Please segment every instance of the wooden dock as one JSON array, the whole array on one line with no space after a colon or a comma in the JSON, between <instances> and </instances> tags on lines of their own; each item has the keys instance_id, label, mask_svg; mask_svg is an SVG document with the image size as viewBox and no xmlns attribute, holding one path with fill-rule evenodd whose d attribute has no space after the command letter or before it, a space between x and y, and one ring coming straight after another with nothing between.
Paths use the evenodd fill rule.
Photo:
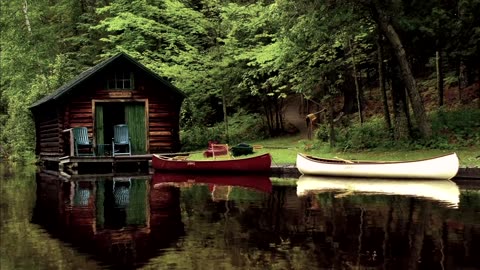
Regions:
<instances>
[{"instance_id":1,"label":"wooden dock","mask_svg":"<svg viewBox=\"0 0 480 270\"><path fill-rule=\"evenodd\" d=\"M80 174L110 173L125 172L149 172L149 169L152 156L151 154L144 154L140 155L110 156L68 156L57 158L52 158L47 161L54 163L58 163L58 171L73 175Z\"/></svg>"}]
</instances>

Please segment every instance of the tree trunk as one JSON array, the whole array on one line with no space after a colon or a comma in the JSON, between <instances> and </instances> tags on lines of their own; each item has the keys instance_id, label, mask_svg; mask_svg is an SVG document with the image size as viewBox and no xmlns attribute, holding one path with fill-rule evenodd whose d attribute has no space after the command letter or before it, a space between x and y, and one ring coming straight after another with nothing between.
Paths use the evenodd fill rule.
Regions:
<instances>
[{"instance_id":1,"label":"tree trunk","mask_svg":"<svg viewBox=\"0 0 480 270\"><path fill-rule=\"evenodd\" d=\"M462 93L463 89L467 87L468 85L466 66L463 61L460 61L459 69L458 82L458 95L459 101L461 104L462 100Z\"/></svg>"},{"instance_id":2,"label":"tree trunk","mask_svg":"<svg viewBox=\"0 0 480 270\"><path fill-rule=\"evenodd\" d=\"M384 111L384 116L387 127L387 128L391 133L392 129L392 125L389 110L388 104L388 100L385 85L385 78L384 71L385 69L383 61L383 49L381 43L381 39L379 38L377 42L378 58L378 65L379 83L379 87L381 91L382 95L382 99Z\"/></svg>"},{"instance_id":3,"label":"tree trunk","mask_svg":"<svg viewBox=\"0 0 480 270\"><path fill-rule=\"evenodd\" d=\"M277 129L279 133L283 132L284 130L284 108L283 104L280 100L280 98L276 98L278 99L274 102L276 103L275 110L277 124Z\"/></svg>"},{"instance_id":4,"label":"tree trunk","mask_svg":"<svg viewBox=\"0 0 480 270\"><path fill-rule=\"evenodd\" d=\"M328 101L329 107L328 115L329 129L329 139L330 147L334 147L335 145L335 139L334 120L334 109L333 100L331 97Z\"/></svg>"},{"instance_id":5,"label":"tree trunk","mask_svg":"<svg viewBox=\"0 0 480 270\"><path fill-rule=\"evenodd\" d=\"M353 80L353 76L348 76L346 73L344 77L345 79L344 83L343 96L343 106L342 111L346 114L352 114L356 112L357 107L356 102L357 98L356 97L355 84Z\"/></svg>"},{"instance_id":6,"label":"tree trunk","mask_svg":"<svg viewBox=\"0 0 480 270\"><path fill-rule=\"evenodd\" d=\"M411 71L403 45L397 33L390 22L388 17L380 7L380 3L376 3L375 6L378 17L378 22L385 35L391 44L400 67L404 83L408 91L408 94L419 130L422 136L426 138L430 137L432 134L431 126L428 120L422 98L416 84L416 81Z\"/></svg>"},{"instance_id":7,"label":"tree trunk","mask_svg":"<svg viewBox=\"0 0 480 270\"><path fill-rule=\"evenodd\" d=\"M360 124L362 125L363 123L362 109L361 102L360 91L357 74L356 64L355 57L355 53L351 44L350 38L348 41L349 43L350 51L352 55L353 76L354 78L356 92L356 96L358 112Z\"/></svg>"},{"instance_id":8,"label":"tree trunk","mask_svg":"<svg viewBox=\"0 0 480 270\"><path fill-rule=\"evenodd\" d=\"M263 100L263 102L264 114L266 119L269 132L270 135L273 135L273 117L272 113L271 106L267 100Z\"/></svg>"},{"instance_id":9,"label":"tree trunk","mask_svg":"<svg viewBox=\"0 0 480 270\"><path fill-rule=\"evenodd\" d=\"M392 97L393 101L394 123L395 123L393 128L395 140L399 141L400 140L405 140L408 138L409 134L408 113L406 103L405 88L399 76L398 72L394 68L392 76Z\"/></svg>"},{"instance_id":10,"label":"tree trunk","mask_svg":"<svg viewBox=\"0 0 480 270\"><path fill-rule=\"evenodd\" d=\"M222 87L222 103L224 119L225 131L225 139L226 143L229 143L229 139L228 122L227 109L226 104L226 100L225 91Z\"/></svg>"},{"instance_id":11,"label":"tree trunk","mask_svg":"<svg viewBox=\"0 0 480 270\"><path fill-rule=\"evenodd\" d=\"M439 97L438 102L439 107L444 105L444 80L442 64L442 52L439 48L436 52L436 67L437 81L438 99Z\"/></svg>"},{"instance_id":12,"label":"tree trunk","mask_svg":"<svg viewBox=\"0 0 480 270\"><path fill-rule=\"evenodd\" d=\"M31 24L30 23L28 13L28 4L27 0L25 0L23 4L23 11L25 19L25 23L29 34L32 34Z\"/></svg>"}]
</instances>

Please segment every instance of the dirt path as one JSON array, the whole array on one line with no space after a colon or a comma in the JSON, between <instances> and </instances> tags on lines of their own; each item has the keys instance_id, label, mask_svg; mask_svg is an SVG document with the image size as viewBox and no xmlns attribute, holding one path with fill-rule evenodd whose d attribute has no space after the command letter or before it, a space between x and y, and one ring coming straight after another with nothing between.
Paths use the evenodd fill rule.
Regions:
<instances>
[{"instance_id":1,"label":"dirt path","mask_svg":"<svg viewBox=\"0 0 480 270\"><path fill-rule=\"evenodd\" d=\"M300 97L298 95L287 100L285 109L284 114L286 122L287 122L291 124L296 127L299 131L299 135L303 138L307 138L307 127L305 117L305 115L303 115L299 114Z\"/></svg>"}]
</instances>

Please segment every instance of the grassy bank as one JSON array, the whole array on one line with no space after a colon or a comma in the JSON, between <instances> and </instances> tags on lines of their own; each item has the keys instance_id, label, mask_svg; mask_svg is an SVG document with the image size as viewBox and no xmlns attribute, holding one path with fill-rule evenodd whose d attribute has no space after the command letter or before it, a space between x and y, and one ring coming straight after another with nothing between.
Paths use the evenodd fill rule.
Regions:
<instances>
[{"instance_id":1,"label":"grassy bank","mask_svg":"<svg viewBox=\"0 0 480 270\"><path fill-rule=\"evenodd\" d=\"M300 152L323 157L330 158L337 157L347 159L372 160L413 160L431 157L453 152L456 152L459 157L461 167L480 167L480 145L472 147L449 150L435 149L409 150L386 150L350 151L343 151L339 149L332 149L326 144L320 144L317 142L306 140L298 136L288 136L260 141L246 142L252 145L256 145L262 148L255 150L254 155L265 153L271 153L274 164L295 164L296 154ZM201 153L195 153L189 159L204 159Z\"/></svg>"}]
</instances>

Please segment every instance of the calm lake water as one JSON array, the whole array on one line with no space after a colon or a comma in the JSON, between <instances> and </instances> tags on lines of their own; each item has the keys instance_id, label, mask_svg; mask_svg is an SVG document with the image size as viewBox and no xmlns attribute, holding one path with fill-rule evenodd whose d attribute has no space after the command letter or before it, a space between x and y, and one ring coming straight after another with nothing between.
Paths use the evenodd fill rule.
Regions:
<instances>
[{"instance_id":1,"label":"calm lake water","mask_svg":"<svg viewBox=\"0 0 480 270\"><path fill-rule=\"evenodd\" d=\"M426 183L421 181L397 182L379 180L372 184L361 179L354 183L322 178L281 179L258 176L235 176L223 177L169 174L149 176L140 176L65 178L50 172L21 167L13 168L0 164L0 269L278 269L480 269L480 191L447 181Z\"/></svg>"}]
</instances>

